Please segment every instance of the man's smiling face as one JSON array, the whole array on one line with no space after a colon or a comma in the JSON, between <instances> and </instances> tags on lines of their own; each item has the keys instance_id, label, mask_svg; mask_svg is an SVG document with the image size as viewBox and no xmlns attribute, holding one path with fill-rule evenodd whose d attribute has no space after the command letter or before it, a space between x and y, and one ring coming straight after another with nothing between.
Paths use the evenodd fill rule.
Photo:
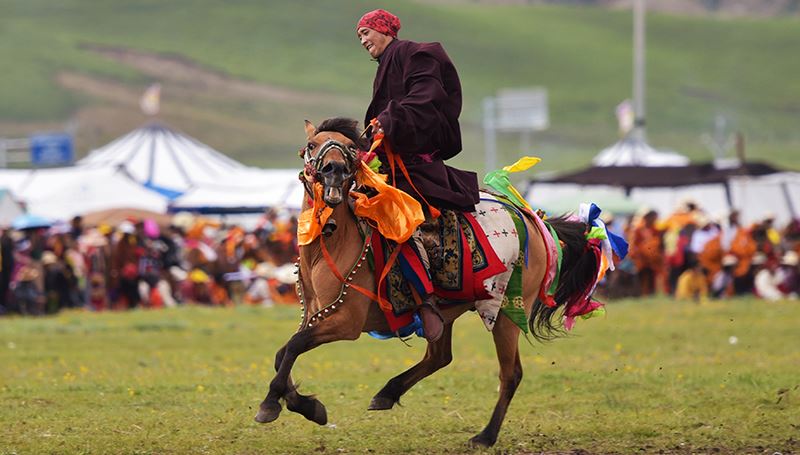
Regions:
<instances>
[{"instance_id":1,"label":"man's smiling face","mask_svg":"<svg viewBox=\"0 0 800 455\"><path fill-rule=\"evenodd\" d=\"M357 36L361 44L373 58L378 58L384 51L393 38L389 35L385 35L367 27L360 27L357 31Z\"/></svg>"}]
</instances>

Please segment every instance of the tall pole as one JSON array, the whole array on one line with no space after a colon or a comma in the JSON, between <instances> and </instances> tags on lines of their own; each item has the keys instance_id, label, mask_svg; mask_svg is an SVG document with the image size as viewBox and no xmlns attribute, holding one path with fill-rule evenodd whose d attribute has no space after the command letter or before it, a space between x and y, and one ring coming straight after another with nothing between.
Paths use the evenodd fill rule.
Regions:
<instances>
[{"instance_id":1,"label":"tall pole","mask_svg":"<svg viewBox=\"0 0 800 455\"><path fill-rule=\"evenodd\" d=\"M634 34L633 39L634 43L633 72L633 90L634 112L635 117L633 134L636 139L646 141L645 120L645 0L634 0L633 5L633 30Z\"/></svg>"},{"instance_id":2,"label":"tall pole","mask_svg":"<svg viewBox=\"0 0 800 455\"><path fill-rule=\"evenodd\" d=\"M494 97L486 97L483 102L483 120L485 147L485 172L488 173L496 170L497 155L496 134L496 102Z\"/></svg>"}]
</instances>

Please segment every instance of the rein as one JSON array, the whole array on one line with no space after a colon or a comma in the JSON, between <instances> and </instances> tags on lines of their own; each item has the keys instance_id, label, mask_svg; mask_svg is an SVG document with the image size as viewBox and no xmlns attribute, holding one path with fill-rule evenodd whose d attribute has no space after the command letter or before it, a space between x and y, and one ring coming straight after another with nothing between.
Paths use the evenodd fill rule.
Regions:
<instances>
[{"instance_id":1,"label":"rein","mask_svg":"<svg viewBox=\"0 0 800 455\"><path fill-rule=\"evenodd\" d=\"M367 253L370 247L371 229L368 225L367 230L364 234L364 240L358 257L356 261L344 275L339 271L325 245L323 237L320 237L320 242L324 257L329 267L335 276L343 284L340 288L338 296L330 303L321 308L309 318L309 312L304 299L303 284L299 261L296 263L297 271L297 290L302 308L301 311L301 320L298 331L308 327L309 329L336 310L338 304L343 303L348 289L350 287L372 299L378 299L375 295L368 290L352 283L354 273L360 268L367 257Z\"/></svg>"}]
</instances>

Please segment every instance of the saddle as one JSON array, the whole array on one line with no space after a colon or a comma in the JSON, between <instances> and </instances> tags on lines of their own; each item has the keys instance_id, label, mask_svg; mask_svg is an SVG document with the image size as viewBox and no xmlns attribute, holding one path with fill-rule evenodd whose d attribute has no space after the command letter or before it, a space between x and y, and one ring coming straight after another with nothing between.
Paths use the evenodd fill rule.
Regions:
<instances>
[{"instance_id":1,"label":"saddle","mask_svg":"<svg viewBox=\"0 0 800 455\"><path fill-rule=\"evenodd\" d=\"M437 219L428 218L419 226L421 245L413 239L400 245L384 238L376 230L372 235L372 241L376 281L380 283L380 277L386 265L386 261L396 248L401 249L378 290L380 297L390 303L395 317L415 311L421 300L421 296L432 294L444 303L472 302L490 298L488 291L483 286L484 280L505 271L506 267L494 251L481 227L472 214L444 209ZM429 267L425 267L421 248L428 257Z\"/></svg>"}]
</instances>

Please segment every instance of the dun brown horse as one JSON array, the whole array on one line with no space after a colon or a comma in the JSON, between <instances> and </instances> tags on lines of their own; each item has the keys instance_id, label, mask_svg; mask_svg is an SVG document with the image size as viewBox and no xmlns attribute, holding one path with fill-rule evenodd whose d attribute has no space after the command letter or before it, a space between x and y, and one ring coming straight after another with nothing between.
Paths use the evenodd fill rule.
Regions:
<instances>
[{"instance_id":1,"label":"dun brown horse","mask_svg":"<svg viewBox=\"0 0 800 455\"><path fill-rule=\"evenodd\" d=\"M300 328L276 354L275 363L276 374L255 418L260 423L275 421L282 409L281 400L285 401L287 408L320 425L327 424L326 408L317 398L299 394L291 377L291 370L299 355L326 343L342 340L355 340L364 332L389 330L386 320L377 303L365 295L354 290L357 286L376 292L374 275L364 263L369 244L361 237L356 218L346 201L354 179L355 149L362 148L356 121L338 118L326 120L317 128L306 121L308 143L305 152L317 171L317 180L322 182L324 188L323 197L326 205L334 210L330 218L336 221L323 228L323 235L300 249L298 289L304 310ZM500 315L492 331L500 368L500 391L498 400L487 426L469 441L476 446L491 446L496 442L500 428L514 394L523 377L518 346L520 330L508 317ZM420 362L390 380L374 397L369 406L369 410L389 410L416 383L449 364L452 359L451 344L453 321L476 306L472 302L442 305L441 310L445 325L444 332L438 341L428 344L426 354ZM584 223L551 218L550 222L563 244L563 258L555 300L562 303L592 284L599 266L594 255L587 252ZM529 260L523 272L523 294L528 324L535 338L551 338L560 332L560 308L547 306L537 300L546 269L545 246L540 233L528 236ZM323 247L327 250L340 274L338 278L323 256ZM536 225L526 218L527 232L538 233Z\"/></svg>"}]
</instances>

